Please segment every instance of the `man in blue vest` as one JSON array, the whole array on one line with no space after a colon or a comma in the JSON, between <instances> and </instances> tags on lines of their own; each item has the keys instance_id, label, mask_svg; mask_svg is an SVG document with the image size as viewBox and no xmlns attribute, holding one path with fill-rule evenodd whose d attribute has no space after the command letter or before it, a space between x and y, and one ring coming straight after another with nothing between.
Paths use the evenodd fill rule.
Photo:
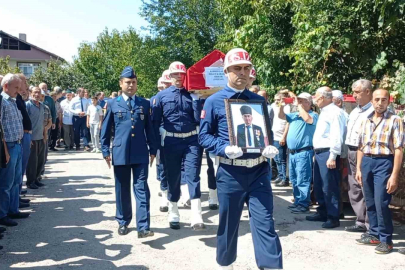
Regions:
<instances>
[{"instance_id":1,"label":"man in blue vest","mask_svg":"<svg viewBox=\"0 0 405 270\"><path fill-rule=\"evenodd\" d=\"M201 148L198 142L198 128L200 120L201 102L196 94L191 95L184 87L186 68L181 62L173 62L169 68L172 81L172 86L157 94L153 102L153 109L152 118L156 134L160 128L162 139L162 145L165 158L165 169L167 174L168 182L169 218L168 219L170 228L175 229L180 229L180 217L177 204L180 198L180 188L182 176L182 166L184 166L184 179L188 186L188 191L190 196L192 217L191 220L191 226L193 230L204 230L205 226L202 219L200 182L201 156L200 152Z\"/></svg>"},{"instance_id":2,"label":"man in blue vest","mask_svg":"<svg viewBox=\"0 0 405 270\"><path fill-rule=\"evenodd\" d=\"M226 112L224 99L264 100L262 97L246 89L252 64L249 54L244 49L233 49L225 55L224 71L228 79L228 84L224 89L212 95L206 100L201 116L199 139L201 146L214 155L219 157L219 167L217 171L217 187L219 202L219 226L217 234L217 261L220 269L233 270L232 264L236 260L237 250L238 231L240 220L245 202L249 209L250 223L254 246L256 262L260 269L279 269L283 268L282 257L282 251L280 241L274 227L273 212L273 196L270 182L271 180L270 168L267 158L273 158L278 152L276 148L270 145L265 148L262 153L244 153L240 147L230 145Z\"/></svg>"},{"instance_id":3,"label":"man in blue vest","mask_svg":"<svg viewBox=\"0 0 405 270\"><path fill-rule=\"evenodd\" d=\"M155 235L150 229L150 191L147 183L149 158L150 155L150 164L152 164L156 154L157 150L156 140L151 122L150 113L150 105L148 101L135 95L137 90L137 77L132 67L128 66L122 71L119 82L123 95L109 101L101 132L101 142L103 155L109 167L111 166L111 160L114 166L116 201L116 219L119 224L118 234L125 235L129 232L128 227L132 218L131 195L131 171L133 175L133 186L136 202L136 218L138 234L138 239ZM111 132L113 126L115 131L112 149L112 158L110 152Z\"/></svg>"}]
</instances>

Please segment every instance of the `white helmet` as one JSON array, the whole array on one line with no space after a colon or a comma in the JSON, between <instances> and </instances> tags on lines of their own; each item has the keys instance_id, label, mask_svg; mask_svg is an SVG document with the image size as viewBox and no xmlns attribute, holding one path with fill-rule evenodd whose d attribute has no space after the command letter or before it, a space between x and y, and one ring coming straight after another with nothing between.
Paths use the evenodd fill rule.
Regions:
<instances>
[{"instance_id":1,"label":"white helmet","mask_svg":"<svg viewBox=\"0 0 405 270\"><path fill-rule=\"evenodd\" d=\"M252 78L256 79L256 71L254 67L252 67L250 74L250 78Z\"/></svg>"},{"instance_id":2,"label":"white helmet","mask_svg":"<svg viewBox=\"0 0 405 270\"><path fill-rule=\"evenodd\" d=\"M158 80L157 87L159 88L160 87L164 87L165 89L165 85L163 83L163 79L161 76Z\"/></svg>"},{"instance_id":3,"label":"white helmet","mask_svg":"<svg viewBox=\"0 0 405 270\"><path fill-rule=\"evenodd\" d=\"M171 63L169 67L170 74L177 73L186 73L186 68L184 64L180 62L176 61L172 63Z\"/></svg>"},{"instance_id":4,"label":"white helmet","mask_svg":"<svg viewBox=\"0 0 405 270\"><path fill-rule=\"evenodd\" d=\"M251 59L249 54L246 50L239 48L234 48L227 53L225 57L224 67L224 71L226 71L228 67L237 65L242 64L248 64L252 65Z\"/></svg>"},{"instance_id":5,"label":"white helmet","mask_svg":"<svg viewBox=\"0 0 405 270\"><path fill-rule=\"evenodd\" d=\"M166 83L170 83L172 82L170 76L170 72L169 70L165 70L162 75L161 78L162 78L162 82Z\"/></svg>"}]
</instances>

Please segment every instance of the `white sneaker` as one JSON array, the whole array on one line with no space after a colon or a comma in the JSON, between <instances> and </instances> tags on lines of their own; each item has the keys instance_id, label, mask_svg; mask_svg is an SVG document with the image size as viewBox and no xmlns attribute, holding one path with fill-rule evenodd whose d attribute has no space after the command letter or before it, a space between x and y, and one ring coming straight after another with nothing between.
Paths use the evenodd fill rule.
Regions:
<instances>
[{"instance_id":1,"label":"white sneaker","mask_svg":"<svg viewBox=\"0 0 405 270\"><path fill-rule=\"evenodd\" d=\"M233 270L233 265L231 264L232 265L224 266L219 266L218 270Z\"/></svg>"}]
</instances>

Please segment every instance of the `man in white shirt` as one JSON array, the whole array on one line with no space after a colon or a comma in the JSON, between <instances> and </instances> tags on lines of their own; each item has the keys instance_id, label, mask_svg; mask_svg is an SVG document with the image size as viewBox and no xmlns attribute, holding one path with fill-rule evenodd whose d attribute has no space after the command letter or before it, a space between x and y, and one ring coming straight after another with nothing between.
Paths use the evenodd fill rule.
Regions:
<instances>
[{"instance_id":1,"label":"man in white shirt","mask_svg":"<svg viewBox=\"0 0 405 270\"><path fill-rule=\"evenodd\" d=\"M340 190L339 185L341 177L339 170L340 164L340 157L344 135L346 127L346 120L344 114L340 108L333 104L332 97L332 90L328 87L322 87L317 90L314 102L321 110L319 118L313 139L313 143L315 155L314 172L314 188L315 196L319 206L315 215L307 216L306 219L310 221L323 221L322 227L329 229L340 226L339 217L339 212Z\"/></svg>"},{"instance_id":2,"label":"man in white shirt","mask_svg":"<svg viewBox=\"0 0 405 270\"><path fill-rule=\"evenodd\" d=\"M66 99L65 99L60 103L63 112L62 115L63 115L62 119L63 129L63 137L65 144L65 150L72 150L73 148L73 114L70 110L70 103L73 97L72 92L71 90L67 90L66 93Z\"/></svg>"},{"instance_id":3,"label":"man in white shirt","mask_svg":"<svg viewBox=\"0 0 405 270\"><path fill-rule=\"evenodd\" d=\"M86 124L87 119L86 114L88 106L89 105L87 99L84 98L84 91L82 87L77 90L77 96L71 100L69 108L73 115L74 142L76 146L76 150L80 150L80 138L82 134L83 138L84 148L86 152L90 150L88 143L88 136L87 134L88 130Z\"/></svg>"},{"instance_id":4,"label":"man in white shirt","mask_svg":"<svg viewBox=\"0 0 405 270\"><path fill-rule=\"evenodd\" d=\"M348 148L348 158L349 164L348 173L349 171L348 180L349 187L348 194L351 205L356 215L356 221L354 225L345 227L345 230L351 232L365 232L368 230L369 226L368 218L366 212L366 205L362 188L356 180L358 142L361 124L366 118L374 112L374 108L371 104L373 88L371 81L363 79L360 79L352 85L353 96L355 99L358 106L350 113L347 130L347 134L345 143Z\"/></svg>"}]
</instances>

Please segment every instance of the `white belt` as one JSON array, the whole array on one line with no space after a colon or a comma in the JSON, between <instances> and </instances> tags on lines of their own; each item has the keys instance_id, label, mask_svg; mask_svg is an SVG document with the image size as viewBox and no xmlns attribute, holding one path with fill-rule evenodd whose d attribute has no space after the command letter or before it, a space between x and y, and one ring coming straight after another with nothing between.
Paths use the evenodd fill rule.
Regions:
<instances>
[{"instance_id":1,"label":"white belt","mask_svg":"<svg viewBox=\"0 0 405 270\"><path fill-rule=\"evenodd\" d=\"M251 168L260 164L264 162L267 162L267 159L263 156L261 156L255 159L228 159L221 157L219 158L220 163L229 165L238 166L244 167Z\"/></svg>"},{"instance_id":2,"label":"white belt","mask_svg":"<svg viewBox=\"0 0 405 270\"><path fill-rule=\"evenodd\" d=\"M194 129L194 131L186 133L178 133L166 132L166 136L170 137L181 138L185 138L198 134L196 129L195 131Z\"/></svg>"}]
</instances>

